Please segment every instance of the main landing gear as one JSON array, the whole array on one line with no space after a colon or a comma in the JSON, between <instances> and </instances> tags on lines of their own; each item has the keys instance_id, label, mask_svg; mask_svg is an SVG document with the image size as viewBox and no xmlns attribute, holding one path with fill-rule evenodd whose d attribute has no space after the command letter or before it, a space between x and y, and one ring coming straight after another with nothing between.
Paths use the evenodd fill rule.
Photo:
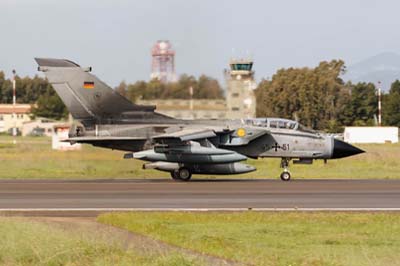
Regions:
<instances>
[{"instance_id":1,"label":"main landing gear","mask_svg":"<svg viewBox=\"0 0 400 266\"><path fill-rule=\"evenodd\" d=\"M182 168L175 170L171 172L171 176L174 180L185 181L189 181L191 178L192 174L188 168L182 167Z\"/></svg>"},{"instance_id":2,"label":"main landing gear","mask_svg":"<svg viewBox=\"0 0 400 266\"><path fill-rule=\"evenodd\" d=\"M291 179L291 175L289 171L289 165L290 159L288 158L282 158L281 163L281 168L283 168L284 169L280 176L281 180L284 181L289 181Z\"/></svg>"}]
</instances>

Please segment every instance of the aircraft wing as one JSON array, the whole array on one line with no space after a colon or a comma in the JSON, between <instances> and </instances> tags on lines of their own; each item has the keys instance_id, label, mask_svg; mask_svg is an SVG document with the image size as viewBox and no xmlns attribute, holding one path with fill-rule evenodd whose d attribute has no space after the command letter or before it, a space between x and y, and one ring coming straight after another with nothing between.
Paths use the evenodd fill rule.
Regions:
<instances>
[{"instance_id":1,"label":"aircraft wing","mask_svg":"<svg viewBox=\"0 0 400 266\"><path fill-rule=\"evenodd\" d=\"M254 130L244 133L244 136L240 137L237 132L233 135L233 137L228 141L230 142L223 143L222 146L243 146L247 145L254 140L266 135L270 135L270 131L262 129L263 130L254 129Z\"/></svg>"},{"instance_id":2,"label":"aircraft wing","mask_svg":"<svg viewBox=\"0 0 400 266\"><path fill-rule=\"evenodd\" d=\"M62 139L63 142L80 143L93 143L107 141L129 141L142 140L146 140L146 138L144 137L127 137L99 136L98 137L94 136L85 136L83 137L74 137L63 140Z\"/></svg>"},{"instance_id":3,"label":"aircraft wing","mask_svg":"<svg viewBox=\"0 0 400 266\"><path fill-rule=\"evenodd\" d=\"M166 142L175 140L182 141L182 142L187 141L203 139L211 138L216 136L216 134L214 130L201 128L187 128L182 130L170 133L159 135L152 138L158 142Z\"/></svg>"}]
</instances>

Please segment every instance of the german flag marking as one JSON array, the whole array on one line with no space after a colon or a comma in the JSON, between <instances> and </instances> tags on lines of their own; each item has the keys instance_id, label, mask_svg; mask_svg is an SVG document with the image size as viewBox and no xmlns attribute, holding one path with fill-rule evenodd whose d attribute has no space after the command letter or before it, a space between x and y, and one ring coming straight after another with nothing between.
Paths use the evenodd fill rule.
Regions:
<instances>
[{"instance_id":1,"label":"german flag marking","mask_svg":"<svg viewBox=\"0 0 400 266\"><path fill-rule=\"evenodd\" d=\"M85 81L83 85L83 88L86 89L93 89L94 87L94 82Z\"/></svg>"}]
</instances>

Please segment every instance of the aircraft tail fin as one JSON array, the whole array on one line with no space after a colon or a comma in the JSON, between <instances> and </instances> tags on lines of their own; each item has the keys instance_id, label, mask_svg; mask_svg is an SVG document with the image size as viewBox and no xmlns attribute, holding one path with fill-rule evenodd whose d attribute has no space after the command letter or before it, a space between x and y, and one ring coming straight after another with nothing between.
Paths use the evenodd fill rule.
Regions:
<instances>
[{"instance_id":1,"label":"aircraft tail fin","mask_svg":"<svg viewBox=\"0 0 400 266\"><path fill-rule=\"evenodd\" d=\"M132 112L136 111L147 112L154 112L156 106L143 106L134 104L122 96L107 85L90 72L92 68L83 68L71 61L63 59L35 58L39 66L38 70L43 72L74 118L83 121L93 121L105 119L110 119L124 112Z\"/></svg>"}]
</instances>

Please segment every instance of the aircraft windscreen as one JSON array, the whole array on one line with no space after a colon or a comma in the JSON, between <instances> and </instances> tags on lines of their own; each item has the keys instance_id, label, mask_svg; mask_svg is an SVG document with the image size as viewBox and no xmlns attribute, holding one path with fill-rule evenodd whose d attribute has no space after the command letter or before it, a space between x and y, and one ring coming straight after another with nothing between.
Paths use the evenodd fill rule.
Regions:
<instances>
[{"instance_id":1,"label":"aircraft windscreen","mask_svg":"<svg viewBox=\"0 0 400 266\"><path fill-rule=\"evenodd\" d=\"M253 119L246 119L245 122L247 125L260 127L264 127L276 129L283 129L296 130L309 133L315 133L317 132L313 130L302 125L297 122L292 120L275 118L274 119L268 118L255 118Z\"/></svg>"},{"instance_id":2,"label":"aircraft windscreen","mask_svg":"<svg viewBox=\"0 0 400 266\"><path fill-rule=\"evenodd\" d=\"M293 130L297 128L297 122L290 120L278 119L274 120L270 119L272 120L269 120L269 127L272 128L286 129L290 129Z\"/></svg>"},{"instance_id":3,"label":"aircraft windscreen","mask_svg":"<svg viewBox=\"0 0 400 266\"><path fill-rule=\"evenodd\" d=\"M248 119L245 121L247 125L255 126L260 127L267 127L267 119L265 118L255 118L253 119Z\"/></svg>"}]
</instances>

